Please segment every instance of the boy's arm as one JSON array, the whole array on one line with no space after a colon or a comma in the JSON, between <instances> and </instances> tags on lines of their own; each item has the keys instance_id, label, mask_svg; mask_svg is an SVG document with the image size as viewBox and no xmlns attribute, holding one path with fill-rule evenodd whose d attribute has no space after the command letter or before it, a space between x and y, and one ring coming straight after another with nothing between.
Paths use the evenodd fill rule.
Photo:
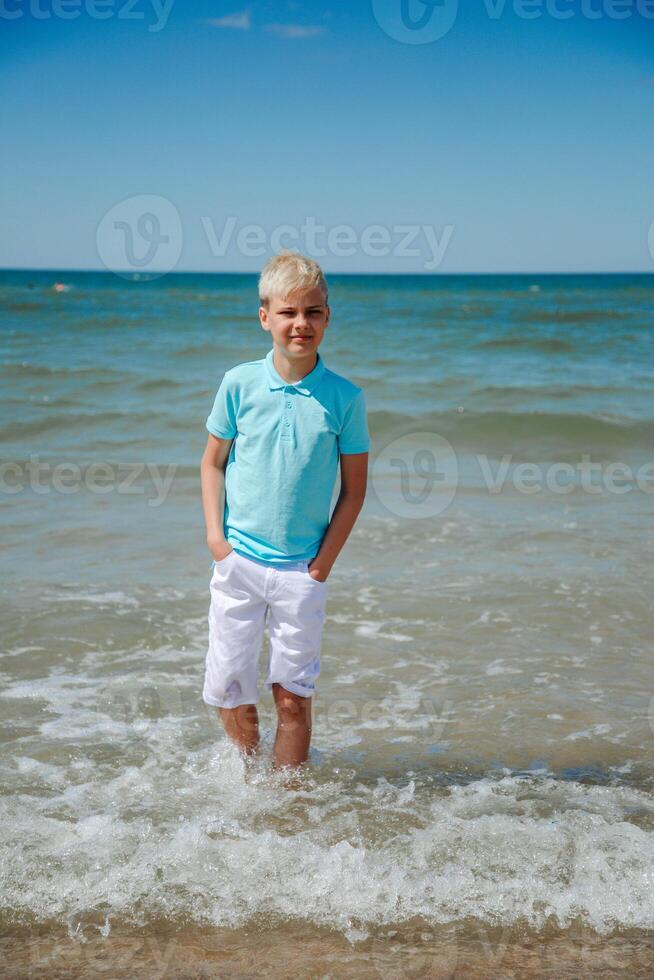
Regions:
<instances>
[{"instance_id":1,"label":"boy's arm","mask_svg":"<svg viewBox=\"0 0 654 980\"><path fill-rule=\"evenodd\" d=\"M345 543L355 523L364 502L367 485L368 452L351 454L341 454L340 459L341 481L340 493L318 553L310 563L309 567L312 577L322 581L326 580L337 557Z\"/></svg>"},{"instance_id":2,"label":"boy's arm","mask_svg":"<svg viewBox=\"0 0 654 980\"><path fill-rule=\"evenodd\" d=\"M220 560L228 554L232 546L227 547L223 528L224 506L225 471L233 439L221 439L209 433L207 444L201 462L200 472L201 476L202 501L207 532L207 544L215 560Z\"/></svg>"}]
</instances>

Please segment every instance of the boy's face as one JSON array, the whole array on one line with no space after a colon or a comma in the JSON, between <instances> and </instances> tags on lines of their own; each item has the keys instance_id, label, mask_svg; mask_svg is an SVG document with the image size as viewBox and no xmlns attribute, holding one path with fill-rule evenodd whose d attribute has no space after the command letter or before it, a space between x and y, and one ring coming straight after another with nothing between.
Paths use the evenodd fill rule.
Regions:
<instances>
[{"instance_id":1,"label":"boy's face","mask_svg":"<svg viewBox=\"0 0 654 980\"><path fill-rule=\"evenodd\" d=\"M268 309L261 305L259 312L262 327L271 333L274 344L289 358L302 358L309 354L315 353L323 338L330 316L330 310L320 286L306 291L297 291L284 298L273 296L269 302Z\"/></svg>"}]
</instances>

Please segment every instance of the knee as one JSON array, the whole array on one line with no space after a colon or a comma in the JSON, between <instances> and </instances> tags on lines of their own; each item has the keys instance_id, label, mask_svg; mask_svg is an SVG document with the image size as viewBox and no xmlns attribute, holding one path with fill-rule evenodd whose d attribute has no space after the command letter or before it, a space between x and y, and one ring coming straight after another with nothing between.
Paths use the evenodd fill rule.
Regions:
<instances>
[{"instance_id":1,"label":"knee","mask_svg":"<svg viewBox=\"0 0 654 980\"><path fill-rule=\"evenodd\" d=\"M276 707L281 720L292 722L301 722L306 723L309 715L310 699L309 699L288 691L279 685L274 685L275 691L275 699Z\"/></svg>"},{"instance_id":2,"label":"knee","mask_svg":"<svg viewBox=\"0 0 654 980\"><path fill-rule=\"evenodd\" d=\"M244 734L251 734L258 738L258 716L257 709L255 704L246 704L233 708L218 708L218 714L225 724L230 728Z\"/></svg>"}]
</instances>

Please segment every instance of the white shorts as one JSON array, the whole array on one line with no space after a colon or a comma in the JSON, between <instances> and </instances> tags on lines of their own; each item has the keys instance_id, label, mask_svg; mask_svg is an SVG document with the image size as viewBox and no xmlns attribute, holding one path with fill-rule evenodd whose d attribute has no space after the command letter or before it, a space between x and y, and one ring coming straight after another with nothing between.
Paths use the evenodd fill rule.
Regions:
<instances>
[{"instance_id":1,"label":"white shorts","mask_svg":"<svg viewBox=\"0 0 654 980\"><path fill-rule=\"evenodd\" d=\"M266 622L269 630L270 642L267 672L264 684L269 692L275 682L290 692L306 697L312 697L320 670L320 649L327 595L327 583L312 578L308 571L309 561L272 565L232 550L225 558L214 563L210 587L211 601L209 613L209 646L206 659L203 701L213 706L231 708L244 704L255 704L258 700L258 662Z\"/></svg>"}]
</instances>

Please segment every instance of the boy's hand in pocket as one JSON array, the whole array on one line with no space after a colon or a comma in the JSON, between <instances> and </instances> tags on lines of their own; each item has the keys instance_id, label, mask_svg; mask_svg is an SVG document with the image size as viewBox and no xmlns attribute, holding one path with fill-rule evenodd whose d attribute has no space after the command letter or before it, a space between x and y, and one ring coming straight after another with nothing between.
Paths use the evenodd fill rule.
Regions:
<instances>
[{"instance_id":1,"label":"boy's hand in pocket","mask_svg":"<svg viewBox=\"0 0 654 980\"><path fill-rule=\"evenodd\" d=\"M331 569L325 566L325 564L314 559L315 564L310 563L307 569L310 576L315 580L323 582L327 580L329 573Z\"/></svg>"},{"instance_id":2,"label":"boy's hand in pocket","mask_svg":"<svg viewBox=\"0 0 654 980\"><path fill-rule=\"evenodd\" d=\"M212 556L215 561L220 561L227 557L233 549L232 545L225 539L221 539L220 541L212 541L208 540L208 545Z\"/></svg>"}]
</instances>

